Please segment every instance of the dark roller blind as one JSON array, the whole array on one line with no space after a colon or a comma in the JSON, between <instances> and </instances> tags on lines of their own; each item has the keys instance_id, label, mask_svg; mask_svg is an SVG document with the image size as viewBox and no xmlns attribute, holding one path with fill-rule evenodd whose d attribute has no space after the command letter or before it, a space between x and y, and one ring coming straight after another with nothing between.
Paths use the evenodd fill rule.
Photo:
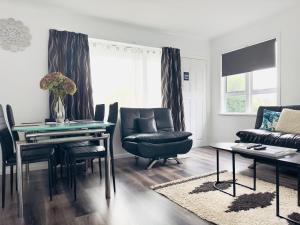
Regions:
<instances>
[{"instance_id":1,"label":"dark roller blind","mask_svg":"<svg viewBox=\"0 0 300 225\"><path fill-rule=\"evenodd\" d=\"M276 48L275 50L276 39L271 39L273 40L266 41L258 44L243 48L238 50L223 54L222 57L222 76L226 76L243 73L249 72L257 70L270 68L276 66Z\"/></svg>"}]
</instances>

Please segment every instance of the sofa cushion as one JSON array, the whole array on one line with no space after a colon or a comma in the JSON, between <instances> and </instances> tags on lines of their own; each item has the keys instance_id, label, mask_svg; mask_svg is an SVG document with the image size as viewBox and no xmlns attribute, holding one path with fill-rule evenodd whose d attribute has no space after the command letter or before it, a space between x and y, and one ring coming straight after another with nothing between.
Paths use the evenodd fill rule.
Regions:
<instances>
[{"instance_id":1,"label":"sofa cushion","mask_svg":"<svg viewBox=\"0 0 300 225\"><path fill-rule=\"evenodd\" d=\"M156 133L145 133L133 134L124 138L123 141L126 141L138 143L144 142L156 144L164 143L168 143L172 142L181 141L186 139L190 136L193 135L189 132L158 132Z\"/></svg>"},{"instance_id":2,"label":"sofa cushion","mask_svg":"<svg viewBox=\"0 0 300 225\"><path fill-rule=\"evenodd\" d=\"M269 110L265 109L264 110L262 124L260 128L261 129L267 130L270 131L274 131L277 123L279 119L281 113L279 112Z\"/></svg>"},{"instance_id":3,"label":"sofa cushion","mask_svg":"<svg viewBox=\"0 0 300 225\"><path fill-rule=\"evenodd\" d=\"M272 134L272 132L260 129L246 129L248 130L243 130L236 133L236 134L240 139L243 142L259 143L263 143L267 136Z\"/></svg>"},{"instance_id":4,"label":"sofa cushion","mask_svg":"<svg viewBox=\"0 0 300 225\"><path fill-rule=\"evenodd\" d=\"M271 145L285 147L300 149L300 135L294 134L290 134L278 132L274 132L258 129L247 129L249 130L244 130L240 131L236 134L240 139L241 142L252 143L257 143Z\"/></svg>"},{"instance_id":5,"label":"sofa cushion","mask_svg":"<svg viewBox=\"0 0 300 225\"><path fill-rule=\"evenodd\" d=\"M151 118L138 118L137 121L139 129L140 132L143 133L156 133L157 131L156 123L154 119L154 117L149 117Z\"/></svg>"},{"instance_id":6,"label":"sofa cushion","mask_svg":"<svg viewBox=\"0 0 300 225\"><path fill-rule=\"evenodd\" d=\"M296 134L300 134L300 110L284 109L283 110L279 119L278 123L276 127L276 131L287 133Z\"/></svg>"}]
</instances>

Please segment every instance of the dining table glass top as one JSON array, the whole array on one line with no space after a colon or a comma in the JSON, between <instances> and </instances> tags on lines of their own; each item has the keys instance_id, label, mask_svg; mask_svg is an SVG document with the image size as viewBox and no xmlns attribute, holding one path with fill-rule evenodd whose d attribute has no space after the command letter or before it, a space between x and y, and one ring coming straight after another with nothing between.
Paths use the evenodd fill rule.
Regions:
<instances>
[{"instance_id":1,"label":"dining table glass top","mask_svg":"<svg viewBox=\"0 0 300 225\"><path fill-rule=\"evenodd\" d=\"M78 130L83 129L105 129L110 126L114 125L113 123L97 121L87 120L79 120L75 121L71 121L63 123L50 122L44 123L33 123L23 124L17 125L12 128L13 131L28 133L35 132L58 131Z\"/></svg>"}]
</instances>

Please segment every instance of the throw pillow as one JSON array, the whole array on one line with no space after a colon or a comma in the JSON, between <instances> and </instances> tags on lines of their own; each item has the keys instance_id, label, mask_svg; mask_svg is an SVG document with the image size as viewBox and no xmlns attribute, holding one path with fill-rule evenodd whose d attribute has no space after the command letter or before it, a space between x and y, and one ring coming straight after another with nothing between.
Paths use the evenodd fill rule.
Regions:
<instances>
[{"instance_id":1,"label":"throw pillow","mask_svg":"<svg viewBox=\"0 0 300 225\"><path fill-rule=\"evenodd\" d=\"M156 123L153 117L149 118L139 118L137 119L138 123L138 126L141 133L156 133L157 131Z\"/></svg>"},{"instance_id":2,"label":"throw pillow","mask_svg":"<svg viewBox=\"0 0 300 225\"><path fill-rule=\"evenodd\" d=\"M282 132L285 133L300 134L300 110L284 109L283 109L276 127L276 131Z\"/></svg>"},{"instance_id":3,"label":"throw pillow","mask_svg":"<svg viewBox=\"0 0 300 225\"><path fill-rule=\"evenodd\" d=\"M260 128L261 129L269 131L275 131L275 128L279 119L281 113L279 112L269 110L265 109L264 108L262 124Z\"/></svg>"}]
</instances>

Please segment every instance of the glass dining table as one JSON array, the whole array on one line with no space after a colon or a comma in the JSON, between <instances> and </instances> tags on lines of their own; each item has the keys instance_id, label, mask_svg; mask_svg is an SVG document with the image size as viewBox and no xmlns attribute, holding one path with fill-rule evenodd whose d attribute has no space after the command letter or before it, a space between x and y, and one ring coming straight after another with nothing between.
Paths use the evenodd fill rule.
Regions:
<instances>
[{"instance_id":1,"label":"glass dining table","mask_svg":"<svg viewBox=\"0 0 300 225\"><path fill-rule=\"evenodd\" d=\"M16 158L18 197L18 207L19 217L23 217L23 205L22 162L22 150L25 146L29 146L42 145L49 146L66 143L99 140L103 140L104 144L104 147L106 147L107 160L105 160L105 195L108 200L110 197L110 165L109 142L110 136L108 132L107 133L107 128L114 125L113 123L93 121L87 120L80 120L76 121L71 121L63 123L57 123L53 122L47 123L38 123L24 124L13 126L12 131L23 133L25 137L23 141L17 141L15 145L16 154Z\"/></svg>"}]
</instances>

